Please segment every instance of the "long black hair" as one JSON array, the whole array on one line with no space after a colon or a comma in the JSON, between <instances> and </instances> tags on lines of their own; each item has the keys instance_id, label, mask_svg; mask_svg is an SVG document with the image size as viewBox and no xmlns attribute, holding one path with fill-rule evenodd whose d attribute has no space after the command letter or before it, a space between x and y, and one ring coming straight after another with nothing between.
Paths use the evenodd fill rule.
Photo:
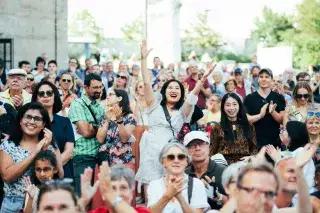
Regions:
<instances>
[{"instance_id":1,"label":"long black hair","mask_svg":"<svg viewBox=\"0 0 320 213\"><path fill-rule=\"evenodd\" d=\"M127 115L132 113L131 109L130 108L130 103L128 95L126 91L122 89L113 89L117 97L122 97L121 102L120 100L119 105L122 109L123 115Z\"/></svg>"},{"instance_id":2,"label":"long black hair","mask_svg":"<svg viewBox=\"0 0 320 213\"><path fill-rule=\"evenodd\" d=\"M35 172L36 162L40 160L45 161L45 160L49 161L52 166L58 171L57 160L54 153L52 151L48 150L44 150L40 152L36 155L36 156L33 162L32 167L31 182L37 186L41 184L41 183L36 176L36 170ZM53 179L59 179L59 177L58 172L54 174Z\"/></svg>"},{"instance_id":3,"label":"long black hair","mask_svg":"<svg viewBox=\"0 0 320 213\"><path fill-rule=\"evenodd\" d=\"M32 98L31 101L33 102L37 102L38 94L39 96L39 91L40 87L44 85L48 85L52 90L54 94L54 98L53 109L52 108L53 114L55 114L62 110L62 102L60 98L60 94L59 91L55 85L48 81L41 81L41 82L37 84L33 90Z\"/></svg>"},{"instance_id":4,"label":"long black hair","mask_svg":"<svg viewBox=\"0 0 320 213\"><path fill-rule=\"evenodd\" d=\"M289 151L293 151L300 147L304 147L309 141L309 136L306 124L298 121L288 121L286 125L286 129L290 138L291 139L289 144L287 147Z\"/></svg>"},{"instance_id":5,"label":"long black hair","mask_svg":"<svg viewBox=\"0 0 320 213\"><path fill-rule=\"evenodd\" d=\"M224 109L225 102L226 102L228 98L232 98L236 100L239 106L239 110L237 114L237 121L236 121L242 129L245 137L249 143L249 144L253 144L252 138L252 134L250 124L247 118L247 116L245 112L244 107L241 100L237 94L233 93L228 93L223 96L221 103L221 120L220 124L221 128L224 130L224 138L228 141L233 141L236 139L233 133L232 125Z\"/></svg>"},{"instance_id":6,"label":"long black hair","mask_svg":"<svg viewBox=\"0 0 320 213\"><path fill-rule=\"evenodd\" d=\"M166 95L166 91L168 87L171 82L175 82L179 84L181 96L180 98L174 106L174 109L179 110L182 106L184 103L185 96L185 92L183 84L179 81L174 79L168 80L170 81L165 82L160 92L162 96L162 100L160 104L160 105L165 106L166 106L167 100Z\"/></svg>"},{"instance_id":7,"label":"long black hair","mask_svg":"<svg viewBox=\"0 0 320 213\"><path fill-rule=\"evenodd\" d=\"M23 117L28 110L39 110L40 114L41 114L43 119L44 127L50 130L51 132L51 123L49 115L47 111L42 105L41 103L35 102L31 102L24 105L20 108L14 121L12 124L12 131L15 133L10 135L10 140L14 142L16 146L19 146L22 139L24 133L23 132L20 123L23 118ZM43 139L44 137L44 132L45 131L41 130L38 135L38 137L39 141ZM56 148L56 144L55 144L52 139L51 144L54 148Z\"/></svg>"}]
</instances>

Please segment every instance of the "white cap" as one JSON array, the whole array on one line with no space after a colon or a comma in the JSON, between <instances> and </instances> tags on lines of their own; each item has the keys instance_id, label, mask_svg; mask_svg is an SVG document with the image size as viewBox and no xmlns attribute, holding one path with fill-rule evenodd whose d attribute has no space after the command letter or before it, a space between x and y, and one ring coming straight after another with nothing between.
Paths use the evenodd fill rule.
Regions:
<instances>
[{"instance_id":1,"label":"white cap","mask_svg":"<svg viewBox=\"0 0 320 213\"><path fill-rule=\"evenodd\" d=\"M7 72L7 76L14 75L20 75L27 76L27 74L25 70L23 69L12 69Z\"/></svg>"},{"instance_id":2,"label":"white cap","mask_svg":"<svg viewBox=\"0 0 320 213\"><path fill-rule=\"evenodd\" d=\"M209 138L208 138L206 133L201 131L193 131L189 132L189 133L185 135L184 140L184 146L186 146L192 141L196 139L201 140L207 143L208 144L210 144Z\"/></svg>"}]
</instances>

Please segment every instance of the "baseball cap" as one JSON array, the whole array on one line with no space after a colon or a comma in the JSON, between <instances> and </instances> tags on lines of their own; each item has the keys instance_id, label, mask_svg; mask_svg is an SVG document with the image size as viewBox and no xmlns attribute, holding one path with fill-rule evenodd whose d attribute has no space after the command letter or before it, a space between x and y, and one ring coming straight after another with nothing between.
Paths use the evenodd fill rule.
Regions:
<instances>
[{"instance_id":1,"label":"baseball cap","mask_svg":"<svg viewBox=\"0 0 320 213\"><path fill-rule=\"evenodd\" d=\"M23 69L12 69L7 72L7 76L14 75L20 75L27 76L27 74L25 70Z\"/></svg>"},{"instance_id":2,"label":"baseball cap","mask_svg":"<svg viewBox=\"0 0 320 213\"><path fill-rule=\"evenodd\" d=\"M269 74L268 75L272 78L273 78L273 74L271 70L272 69L266 68L264 68L260 70L259 75L263 73Z\"/></svg>"},{"instance_id":3,"label":"baseball cap","mask_svg":"<svg viewBox=\"0 0 320 213\"><path fill-rule=\"evenodd\" d=\"M242 72L243 72L241 68L236 68L234 72L236 74L242 74Z\"/></svg>"},{"instance_id":4,"label":"baseball cap","mask_svg":"<svg viewBox=\"0 0 320 213\"><path fill-rule=\"evenodd\" d=\"M208 138L206 133L201 131L193 131L189 132L189 133L185 135L184 140L184 146L188 146L189 143L196 139L202 140L203 141L207 143L208 144L210 144L209 138Z\"/></svg>"}]
</instances>

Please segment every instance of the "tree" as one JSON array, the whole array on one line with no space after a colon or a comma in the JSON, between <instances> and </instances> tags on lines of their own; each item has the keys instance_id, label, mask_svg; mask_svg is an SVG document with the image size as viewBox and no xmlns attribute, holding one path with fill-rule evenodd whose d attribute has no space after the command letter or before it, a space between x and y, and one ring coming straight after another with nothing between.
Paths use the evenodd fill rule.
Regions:
<instances>
[{"instance_id":1,"label":"tree","mask_svg":"<svg viewBox=\"0 0 320 213\"><path fill-rule=\"evenodd\" d=\"M294 17L283 14L279 14L275 12L273 12L270 8L264 7L264 8L262 12L262 19L257 18L254 22L256 26L256 29L251 32L251 38L257 42L262 42L264 45L268 47L272 47L278 44L283 42L284 40L283 34L288 30L294 30L294 27L293 18Z\"/></svg>"},{"instance_id":2,"label":"tree","mask_svg":"<svg viewBox=\"0 0 320 213\"><path fill-rule=\"evenodd\" d=\"M184 45L186 49L195 48L200 48L202 53L207 52L211 52L209 51L213 49L216 50L224 45L225 45L221 40L221 36L217 33L209 26L208 21L208 14L209 13L206 12L202 13L198 13L197 15L197 19L196 23L191 24L190 28L185 30L185 38L183 41L183 45Z\"/></svg>"},{"instance_id":3,"label":"tree","mask_svg":"<svg viewBox=\"0 0 320 213\"><path fill-rule=\"evenodd\" d=\"M139 17L131 23L130 24L126 24L125 26L121 28L121 30L124 35L125 40L130 41L140 42L143 38L144 26L144 22L142 17Z\"/></svg>"}]
</instances>

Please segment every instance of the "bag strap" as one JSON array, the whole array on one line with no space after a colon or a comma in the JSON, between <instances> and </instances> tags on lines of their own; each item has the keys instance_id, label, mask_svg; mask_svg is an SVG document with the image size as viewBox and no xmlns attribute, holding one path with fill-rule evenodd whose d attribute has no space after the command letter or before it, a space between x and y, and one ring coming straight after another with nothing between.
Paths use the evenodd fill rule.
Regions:
<instances>
[{"instance_id":1,"label":"bag strap","mask_svg":"<svg viewBox=\"0 0 320 213\"><path fill-rule=\"evenodd\" d=\"M189 176L188 177L188 202L190 205L192 195L193 187L193 177Z\"/></svg>"},{"instance_id":2,"label":"bag strap","mask_svg":"<svg viewBox=\"0 0 320 213\"><path fill-rule=\"evenodd\" d=\"M90 112L90 113L93 118L95 123L98 124L97 120L91 108L90 109L90 105L89 107L83 100L84 105L87 107Z\"/></svg>"},{"instance_id":3,"label":"bag strap","mask_svg":"<svg viewBox=\"0 0 320 213\"><path fill-rule=\"evenodd\" d=\"M163 109L166 119L170 126L173 136L174 138L175 136L171 122L171 117L169 113L167 108L165 107L167 106L161 105Z\"/></svg>"}]
</instances>

